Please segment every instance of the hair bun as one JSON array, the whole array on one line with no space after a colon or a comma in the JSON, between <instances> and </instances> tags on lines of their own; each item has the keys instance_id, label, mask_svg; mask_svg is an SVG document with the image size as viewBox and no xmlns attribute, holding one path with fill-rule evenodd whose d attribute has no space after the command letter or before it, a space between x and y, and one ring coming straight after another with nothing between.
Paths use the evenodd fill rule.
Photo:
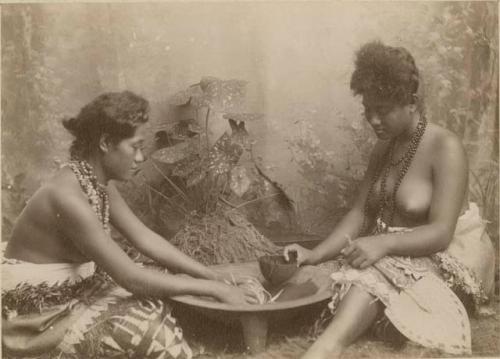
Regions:
<instances>
[{"instance_id":1,"label":"hair bun","mask_svg":"<svg viewBox=\"0 0 500 359\"><path fill-rule=\"evenodd\" d=\"M79 131L79 122L77 118L76 117L72 117L70 118L66 118L62 120L62 123L65 129L67 129L73 136L77 137L77 135Z\"/></svg>"},{"instance_id":2,"label":"hair bun","mask_svg":"<svg viewBox=\"0 0 500 359\"><path fill-rule=\"evenodd\" d=\"M64 118L62 121L63 125L66 129L70 130L74 127L73 126L75 119L74 117L70 118Z\"/></svg>"}]
</instances>

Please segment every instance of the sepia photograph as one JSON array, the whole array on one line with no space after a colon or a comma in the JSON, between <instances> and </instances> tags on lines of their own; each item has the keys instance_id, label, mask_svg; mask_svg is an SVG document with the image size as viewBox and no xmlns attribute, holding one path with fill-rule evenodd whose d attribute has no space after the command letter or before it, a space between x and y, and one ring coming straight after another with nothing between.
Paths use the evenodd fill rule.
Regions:
<instances>
[{"instance_id":1,"label":"sepia photograph","mask_svg":"<svg viewBox=\"0 0 500 359\"><path fill-rule=\"evenodd\" d=\"M1 104L1 358L72 359L134 358L139 359L238 359L427 358L500 357L499 232L499 40L498 1L180 1L0 2Z\"/></svg>"}]
</instances>

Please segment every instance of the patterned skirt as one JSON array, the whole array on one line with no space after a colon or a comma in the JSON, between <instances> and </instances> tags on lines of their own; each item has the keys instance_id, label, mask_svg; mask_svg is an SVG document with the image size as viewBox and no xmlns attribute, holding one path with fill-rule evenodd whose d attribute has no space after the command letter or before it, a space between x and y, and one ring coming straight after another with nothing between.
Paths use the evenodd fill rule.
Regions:
<instances>
[{"instance_id":1,"label":"patterned skirt","mask_svg":"<svg viewBox=\"0 0 500 359\"><path fill-rule=\"evenodd\" d=\"M351 285L356 285L376 297L384 306L384 312L375 325L375 330L380 332L380 328L390 326L402 338L406 338L429 348L435 348L451 354L471 354L471 337L468 313L480 313L485 310L489 294L493 291L495 269L494 264L495 259L492 243L485 230L485 223L481 220L477 206L471 202L469 210L458 219L454 237L447 250L425 257L410 257L386 256L370 267L362 270L351 267L348 263L342 262L340 270L332 273L331 277L334 283L334 296L329 306L334 313L338 304ZM404 233L412 230L411 228L391 227L384 226L387 233ZM383 228L384 224L380 222L378 228Z\"/></svg>"},{"instance_id":2,"label":"patterned skirt","mask_svg":"<svg viewBox=\"0 0 500 359\"><path fill-rule=\"evenodd\" d=\"M3 277L9 279L7 287L3 285L2 298L2 345L4 354L24 357L48 353L56 358L63 353L82 358L107 358L111 357L130 358L192 358L192 351L183 338L182 331L171 314L171 307L167 301L156 299L136 297L117 285L105 274L98 271L84 278L75 278L75 265L71 264L39 265L15 260L3 259L2 264ZM67 273L67 278L63 281L53 279L64 277L53 273ZM32 280L24 278L22 274L32 272ZM43 280L42 272L46 272L48 280ZM20 280L15 281L16 272Z\"/></svg>"}]
</instances>

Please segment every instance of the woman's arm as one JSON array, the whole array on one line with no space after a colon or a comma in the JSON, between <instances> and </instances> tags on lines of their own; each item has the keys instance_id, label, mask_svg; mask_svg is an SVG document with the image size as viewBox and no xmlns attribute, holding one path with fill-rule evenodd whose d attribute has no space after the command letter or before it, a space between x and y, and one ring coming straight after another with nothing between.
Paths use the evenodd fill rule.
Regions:
<instances>
[{"instance_id":1,"label":"woman's arm","mask_svg":"<svg viewBox=\"0 0 500 359\"><path fill-rule=\"evenodd\" d=\"M53 208L57 215L59 229L67 238L71 239L77 248L85 255L92 260L114 279L118 284L133 293L141 295L148 295L162 297L186 294L211 296L225 302L241 304L247 302L253 302L252 298L237 288L226 285L220 282L162 273L140 267L129 258L116 242L111 239L104 231L101 224L85 199L77 194L69 192L68 194L60 193L53 198Z\"/></svg>"},{"instance_id":2,"label":"woman's arm","mask_svg":"<svg viewBox=\"0 0 500 359\"><path fill-rule=\"evenodd\" d=\"M421 256L428 255L447 248L453 236L457 220L461 210L467 187L467 159L461 142L453 135L448 134L439 137L431 151L433 155L432 164L432 179L433 191L427 224L416 227L411 232L379 235L380 236L358 238L344 253L353 266L363 268L372 264L383 256L388 254L406 256Z\"/></svg>"},{"instance_id":3,"label":"woman's arm","mask_svg":"<svg viewBox=\"0 0 500 359\"><path fill-rule=\"evenodd\" d=\"M188 274L196 278L209 279L217 279L217 273L183 253L165 239L151 230L140 221L131 210L113 183L108 184L108 190L110 201L110 220L113 226L118 230L142 253L173 271Z\"/></svg>"},{"instance_id":4,"label":"woman's arm","mask_svg":"<svg viewBox=\"0 0 500 359\"><path fill-rule=\"evenodd\" d=\"M365 203L374 173L380 158L385 150L386 144L379 142L375 147L372 152L364 178L359 188L358 194L352 207L345 216L341 219L332 232L328 237L311 251L306 250L298 245L292 245L285 247L284 255L287 259L289 253L294 251L298 253L298 264L317 264L333 258L339 255L341 251L347 244L347 238L356 238L362 230L365 215L364 210ZM371 220L367 217L367 221Z\"/></svg>"}]
</instances>

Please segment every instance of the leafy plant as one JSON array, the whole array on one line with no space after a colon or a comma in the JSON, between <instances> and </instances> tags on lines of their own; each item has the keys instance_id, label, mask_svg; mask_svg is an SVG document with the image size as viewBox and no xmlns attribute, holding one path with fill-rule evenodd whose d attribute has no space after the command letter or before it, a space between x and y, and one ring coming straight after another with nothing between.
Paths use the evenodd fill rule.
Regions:
<instances>
[{"instance_id":1,"label":"leafy plant","mask_svg":"<svg viewBox=\"0 0 500 359\"><path fill-rule=\"evenodd\" d=\"M163 137L166 146L156 151L152 157L154 161L161 164L154 167L170 187L170 191L167 196L176 195L175 202L186 214L193 211L206 214L214 211L220 196L229 189L230 174L244 152L251 149L250 139L245 127L245 121L258 119L261 115L255 114L233 113L226 112L240 106L244 92L245 82L237 80L224 81L211 77L204 77L198 84L190 86L187 90L182 91L173 96L172 104L183 111L187 109L194 109L193 117L189 116L179 118L169 131L158 132L157 138ZM223 113L231 128L231 133L225 133L214 143L210 144L210 129L209 122L212 117L217 118L217 113ZM200 122L203 122L204 129L201 130Z\"/></svg>"},{"instance_id":2,"label":"leafy plant","mask_svg":"<svg viewBox=\"0 0 500 359\"><path fill-rule=\"evenodd\" d=\"M196 84L174 95L171 102L177 111L178 117L173 125L166 126L156 134L158 148L152 155L151 166L160 179L156 184L146 182L146 185L154 196L162 199L167 208L183 216L184 222L183 227L175 233L172 242L191 255L206 263L248 260L261 254L272 253L276 250L275 246L254 229L252 224L245 219L238 209L250 203L266 199L266 195L260 198L259 184L268 180L260 173L252 154L253 141L246 129L245 124L250 121L257 121L264 117L260 114L238 111L242 106L246 82L237 80L221 80L211 77L206 77ZM210 122L215 120L228 123L231 131L223 134L212 144L211 139ZM276 196L286 196L278 188ZM168 216L159 215L160 220Z\"/></svg>"},{"instance_id":3,"label":"leafy plant","mask_svg":"<svg viewBox=\"0 0 500 359\"><path fill-rule=\"evenodd\" d=\"M45 309L52 307L56 305L65 304L76 298L88 298L108 280L107 276L100 273L97 273L89 277L76 282L71 282L69 279L60 283L48 284L46 281L36 285L32 285L28 283L20 283L13 289L2 292L2 303L3 311L8 313L10 312L15 315L20 315L34 313L40 313Z\"/></svg>"}]
</instances>

